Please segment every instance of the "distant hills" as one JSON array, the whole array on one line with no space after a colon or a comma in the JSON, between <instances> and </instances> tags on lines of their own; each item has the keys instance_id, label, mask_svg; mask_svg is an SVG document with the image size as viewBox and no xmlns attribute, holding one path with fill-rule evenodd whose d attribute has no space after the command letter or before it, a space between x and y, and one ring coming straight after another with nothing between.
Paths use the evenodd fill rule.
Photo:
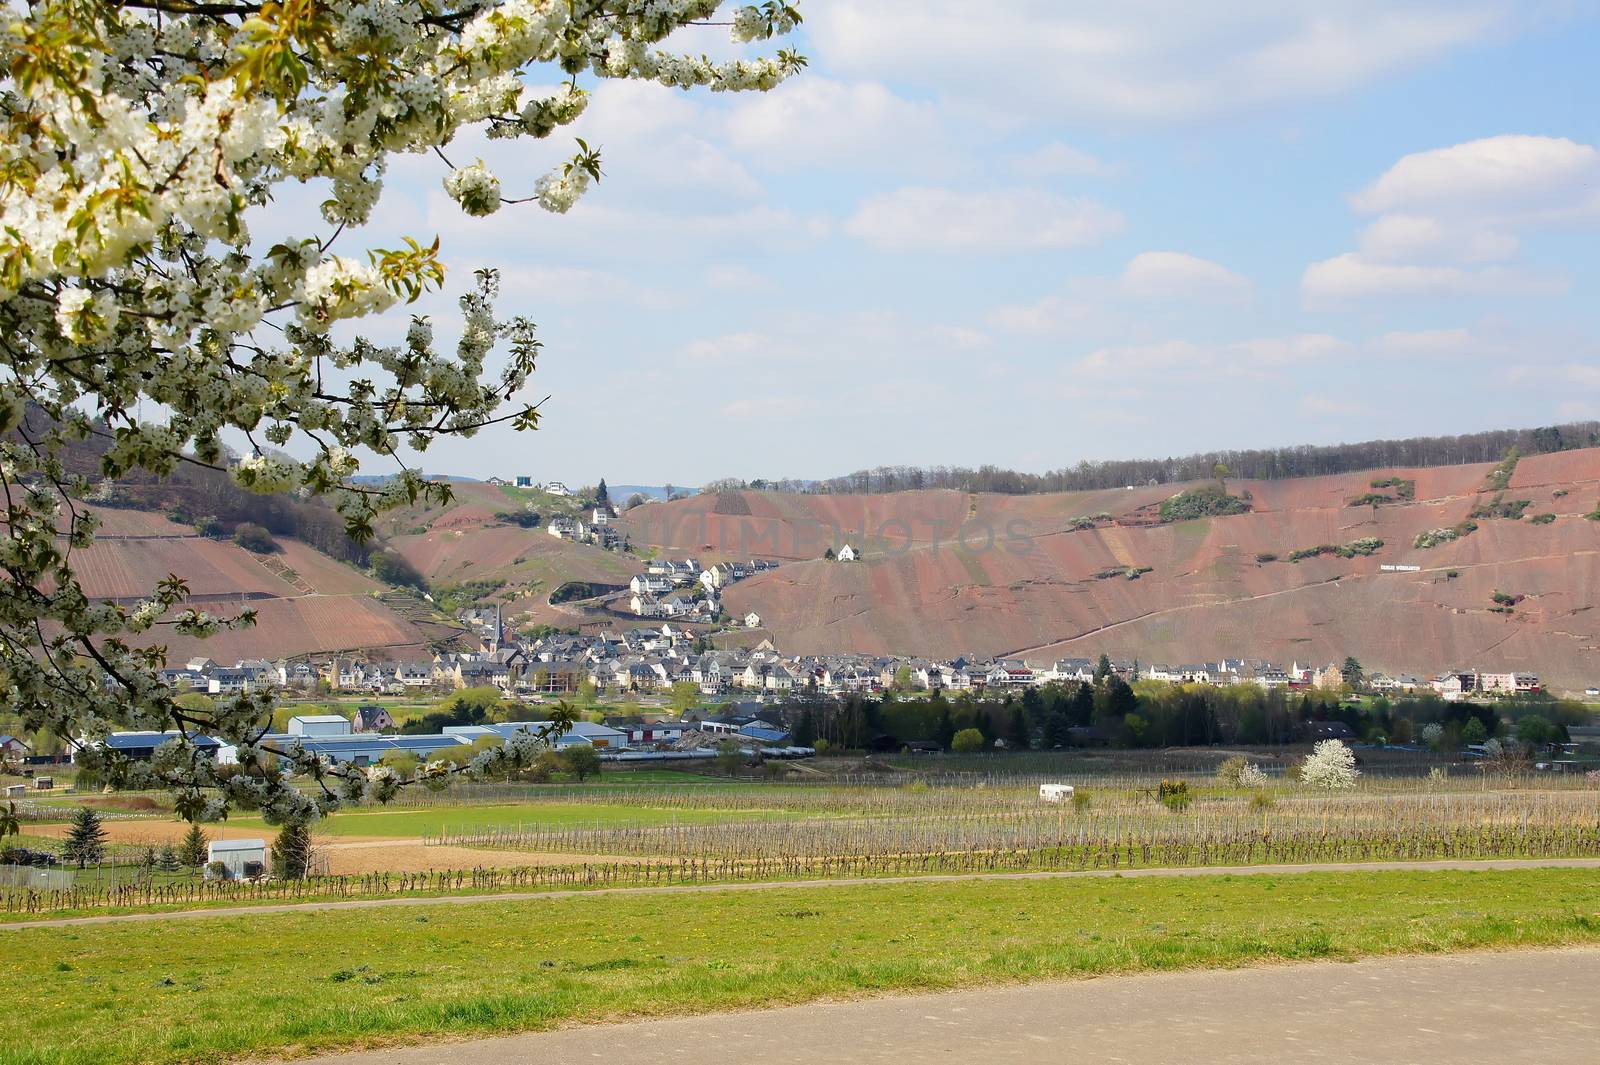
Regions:
<instances>
[{"instance_id":1,"label":"distant hills","mask_svg":"<svg viewBox=\"0 0 1600 1065\"><path fill-rule=\"evenodd\" d=\"M1380 469L1284 480L1227 480L1227 492L1250 506L1245 514L1163 522L1162 503L1205 482L1020 495L937 490L825 495L729 490L635 508L621 519L634 544L708 560L757 555L793 563L729 587L723 601L734 615L755 611L775 643L787 651L1021 656L1040 661L1100 654L1175 664L1228 656L1321 664L1354 654L1368 669L1424 673L1459 666L1534 671L1559 688L1582 689L1600 679L1600 520L1600 451L1581 448L1498 463ZM820 557L849 541L865 561L845 564Z\"/></svg>"}]
</instances>

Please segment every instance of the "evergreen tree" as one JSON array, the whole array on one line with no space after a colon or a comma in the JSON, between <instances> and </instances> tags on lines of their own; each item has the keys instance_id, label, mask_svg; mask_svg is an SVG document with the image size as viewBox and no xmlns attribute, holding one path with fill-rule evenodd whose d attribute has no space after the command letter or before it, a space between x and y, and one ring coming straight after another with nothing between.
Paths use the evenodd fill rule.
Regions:
<instances>
[{"instance_id":1,"label":"evergreen tree","mask_svg":"<svg viewBox=\"0 0 1600 1065\"><path fill-rule=\"evenodd\" d=\"M1360 688L1364 682L1364 673L1361 663L1353 656L1347 656L1341 668L1342 678L1345 683L1353 689Z\"/></svg>"},{"instance_id":2,"label":"evergreen tree","mask_svg":"<svg viewBox=\"0 0 1600 1065\"><path fill-rule=\"evenodd\" d=\"M1071 742L1070 726L1065 715L1061 713L1054 713L1047 718L1044 729L1044 744L1046 748L1065 747L1069 746Z\"/></svg>"},{"instance_id":3,"label":"evergreen tree","mask_svg":"<svg viewBox=\"0 0 1600 1065\"><path fill-rule=\"evenodd\" d=\"M1107 654L1102 653L1099 658L1093 674L1095 685L1104 684L1114 673L1111 663Z\"/></svg>"},{"instance_id":4,"label":"evergreen tree","mask_svg":"<svg viewBox=\"0 0 1600 1065\"><path fill-rule=\"evenodd\" d=\"M1028 750L1031 745L1031 738L1030 731L1026 717L1021 706L1013 704L1010 710L1006 738L1008 746L1015 750Z\"/></svg>"},{"instance_id":5,"label":"evergreen tree","mask_svg":"<svg viewBox=\"0 0 1600 1065\"><path fill-rule=\"evenodd\" d=\"M942 705L937 720L935 740L944 749L949 750L956 730L953 721L948 705Z\"/></svg>"},{"instance_id":6,"label":"evergreen tree","mask_svg":"<svg viewBox=\"0 0 1600 1065\"><path fill-rule=\"evenodd\" d=\"M276 876L286 879L301 879L307 875L311 857L311 836L308 824L302 820L285 823L274 842L271 852L273 871Z\"/></svg>"},{"instance_id":7,"label":"evergreen tree","mask_svg":"<svg viewBox=\"0 0 1600 1065\"><path fill-rule=\"evenodd\" d=\"M1094 711L1094 687L1086 682L1078 682L1071 705L1067 712L1070 726L1085 727L1091 724Z\"/></svg>"},{"instance_id":8,"label":"evergreen tree","mask_svg":"<svg viewBox=\"0 0 1600 1065\"><path fill-rule=\"evenodd\" d=\"M75 862L80 869L90 864L96 864L104 859L107 840L107 835L97 812L92 807L81 806L76 813L62 849L62 855L65 860Z\"/></svg>"},{"instance_id":9,"label":"evergreen tree","mask_svg":"<svg viewBox=\"0 0 1600 1065\"><path fill-rule=\"evenodd\" d=\"M608 489L604 478L602 477L599 481L596 491L595 499L597 506L609 506L609 500Z\"/></svg>"},{"instance_id":10,"label":"evergreen tree","mask_svg":"<svg viewBox=\"0 0 1600 1065\"><path fill-rule=\"evenodd\" d=\"M814 747L817 736L816 720L812 708L806 707L799 716L792 731L790 742L797 746L808 747Z\"/></svg>"},{"instance_id":11,"label":"evergreen tree","mask_svg":"<svg viewBox=\"0 0 1600 1065\"><path fill-rule=\"evenodd\" d=\"M177 860L183 867L198 868L205 864L208 856L208 837L198 824L192 824L181 843L177 853Z\"/></svg>"},{"instance_id":12,"label":"evergreen tree","mask_svg":"<svg viewBox=\"0 0 1600 1065\"><path fill-rule=\"evenodd\" d=\"M169 842L161 848L157 860L157 866L161 871L171 873L180 870L180 863L177 853Z\"/></svg>"}]
</instances>

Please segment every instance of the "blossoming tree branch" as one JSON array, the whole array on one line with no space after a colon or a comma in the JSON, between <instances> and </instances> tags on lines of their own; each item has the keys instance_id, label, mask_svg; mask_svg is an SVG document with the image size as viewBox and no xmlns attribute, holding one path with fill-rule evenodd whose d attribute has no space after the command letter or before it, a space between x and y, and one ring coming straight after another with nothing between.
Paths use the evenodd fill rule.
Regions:
<instances>
[{"instance_id":1,"label":"blossoming tree branch","mask_svg":"<svg viewBox=\"0 0 1600 1065\"><path fill-rule=\"evenodd\" d=\"M766 42L793 31L800 15L781 0L723 10L721 0L42 0L2 9L0 105L0 485L5 511L0 543L0 703L67 740L113 785L172 788L180 814L195 820L224 816L232 805L261 810L271 823L312 819L344 802L389 798L402 783L388 770L335 766L267 740L271 697L244 693L203 712L181 708L161 678L163 630L199 636L252 622L250 612L220 618L186 605L184 583L171 577L135 606L89 601L75 577L72 557L94 540L90 477L62 460L67 449L91 440L101 453L100 477L170 473L184 462L224 469L246 490L327 496L355 538L370 537L375 517L389 507L449 493L399 462L399 453L501 422L532 430L539 412L521 398L540 348L532 322L495 314L496 276L482 270L461 300L461 337L452 351L436 347L429 321L414 316L403 345L335 341L329 327L378 315L446 283L437 240L407 238L400 247L351 250L382 194L386 161L396 153L435 153L446 192L472 216L526 201L563 214L601 177L599 151L578 140L573 157L526 188L513 188L479 163L449 159L452 140L473 127L493 138L550 138L579 117L595 78L634 79L715 92L771 89L805 65L793 51L717 62L673 49L672 43L707 26L724 26L736 42ZM319 217L292 220L303 234L260 249L250 232L282 183L315 181L331 189ZM118 727L184 731L149 763L120 761L93 743ZM478 755L469 772L508 771L537 754L539 736ZM220 772L186 737L199 731L238 745L239 769ZM362 454L392 458L402 471L377 487L354 482ZM223 440L237 436L254 452L231 463ZM439 780L452 768L433 764L416 777ZM317 782L304 791L287 782L297 772ZM533 93L527 75L560 88Z\"/></svg>"}]
</instances>

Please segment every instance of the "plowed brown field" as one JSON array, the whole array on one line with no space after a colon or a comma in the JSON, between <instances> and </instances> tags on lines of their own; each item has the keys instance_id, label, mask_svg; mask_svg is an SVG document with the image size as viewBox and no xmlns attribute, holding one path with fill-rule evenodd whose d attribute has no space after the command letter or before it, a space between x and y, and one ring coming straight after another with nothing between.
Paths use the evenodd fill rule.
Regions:
<instances>
[{"instance_id":1,"label":"plowed brown field","mask_svg":"<svg viewBox=\"0 0 1600 1065\"><path fill-rule=\"evenodd\" d=\"M1129 522L1183 486L1031 496L993 496L941 491L869 496L821 496L727 493L637 508L625 517L634 542L707 557L773 556L797 561L732 586L724 596L731 613L758 612L779 647L798 653L1017 654L1036 660L1101 654L1174 663L1226 656L1321 664L1353 653L1370 669L1427 673L1459 665L1536 671L1552 686L1573 690L1600 682L1600 525L1583 517L1600 502L1600 450L1523 458L1505 498L1532 500L1527 514L1554 513L1553 524L1487 519L1468 537L1427 550L1412 546L1418 532L1457 524L1491 495L1480 493L1490 465L1386 470L1271 482L1229 481L1230 492L1251 494L1253 513L1165 525L1112 525L1069 532L1071 518L1105 512ZM1256 557L1368 537L1386 541L1375 556L1258 562ZM1416 481L1416 501L1374 508L1347 505L1390 475ZM821 562L822 549L844 541L867 548L865 563ZM1510 616L1489 611L1495 590L1525 597ZM1132 566L1152 568L1135 580L1095 575ZM1383 573L1382 564L1417 565L1421 573Z\"/></svg>"}]
</instances>

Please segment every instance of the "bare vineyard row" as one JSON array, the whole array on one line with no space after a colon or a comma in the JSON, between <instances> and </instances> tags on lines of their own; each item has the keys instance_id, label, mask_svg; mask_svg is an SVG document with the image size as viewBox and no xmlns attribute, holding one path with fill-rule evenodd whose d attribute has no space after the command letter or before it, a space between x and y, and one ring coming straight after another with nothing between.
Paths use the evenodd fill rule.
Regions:
<instances>
[{"instance_id":1,"label":"bare vineyard row","mask_svg":"<svg viewBox=\"0 0 1600 1065\"><path fill-rule=\"evenodd\" d=\"M55 891L19 890L0 893L0 912L31 915L72 913L99 909L434 896L499 891L625 887L648 888L724 883L1191 867L1504 858L1543 859L1600 857L1600 839L1594 832L1549 828L1529 833L1501 826L1438 832L1404 841L1334 836L1306 831L1257 838L1164 840L1131 835L1115 840L1088 840L1074 847L946 853L683 859L642 863L610 863L328 877L258 883L194 881L170 885L139 884L116 888L78 888Z\"/></svg>"},{"instance_id":2,"label":"bare vineyard row","mask_svg":"<svg viewBox=\"0 0 1600 1065\"><path fill-rule=\"evenodd\" d=\"M1327 848L1346 846L1376 858L1454 853L1465 847L1479 856L1516 855L1522 846L1569 848L1578 855L1600 842L1600 792L1508 793L1297 799L1261 804L1240 798L1196 802L1186 813L1170 810L1153 801L1124 800L1081 811L1038 805L947 806L948 795L922 794L923 807L904 806L863 816L595 827L501 826L442 831L428 843L535 852L696 860L804 860L934 854L1046 852L1068 855L1070 861L1091 861L1094 854L1119 852L1127 846L1185 855L1201 851L1247 852L1258 845Z\"/></svg>"}]
</instances>

